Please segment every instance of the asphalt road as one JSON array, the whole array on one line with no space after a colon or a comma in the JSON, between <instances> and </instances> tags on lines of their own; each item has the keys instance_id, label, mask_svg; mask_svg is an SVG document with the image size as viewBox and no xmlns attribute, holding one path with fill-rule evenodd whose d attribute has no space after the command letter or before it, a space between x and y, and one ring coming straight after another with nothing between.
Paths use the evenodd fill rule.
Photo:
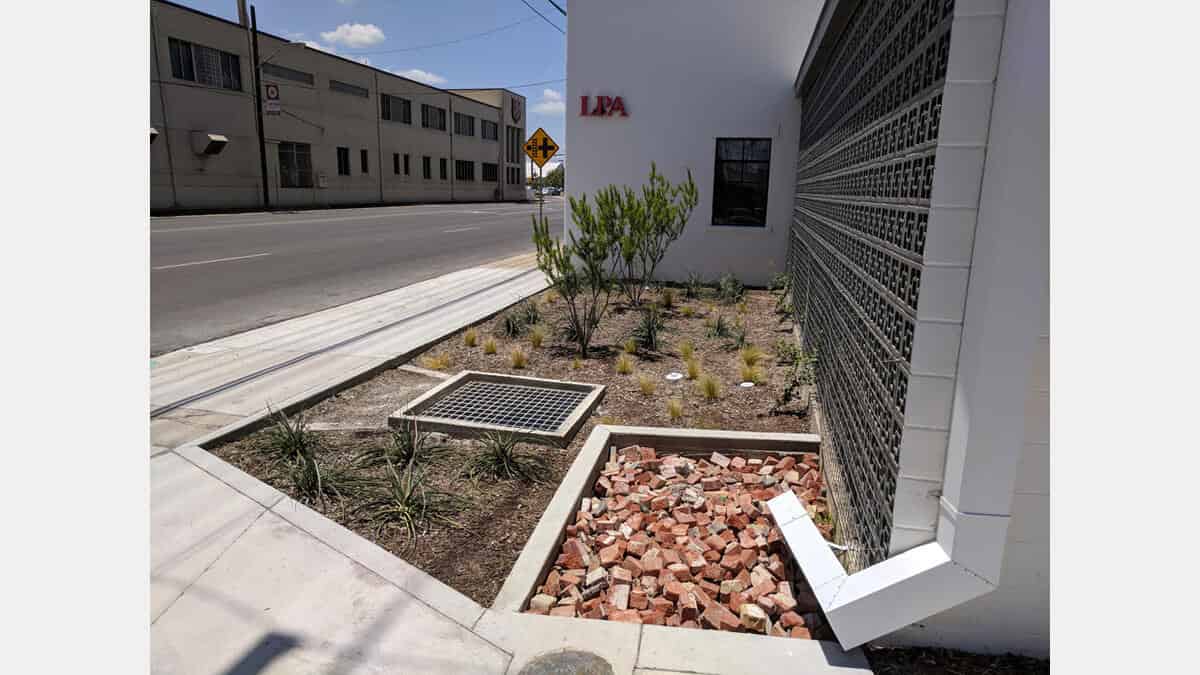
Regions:
<instances>
[{"instance_id":1,"label":"asphalt road","mask_svg":"<svg viewBox=\"0 0 1200 675\"><path fill-rule=\"evenodd\" d=\"M532 251L530 214L536 211L536 204L488 203L419 205L293 212L253 213L151 218L151 356L331 307L489 261ZM562 225L562 197L548 197L544 210L552 225Z\"/></svg>"}]
</instances>

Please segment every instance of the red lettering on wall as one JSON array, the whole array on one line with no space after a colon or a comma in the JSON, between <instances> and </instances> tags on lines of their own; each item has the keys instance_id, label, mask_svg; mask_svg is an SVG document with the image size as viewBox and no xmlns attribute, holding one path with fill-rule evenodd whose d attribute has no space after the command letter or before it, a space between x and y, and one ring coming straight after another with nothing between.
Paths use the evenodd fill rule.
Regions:
<instances>
[{"instance_id":1,"label":"red lettering on wall","mask_svg":"<svg viewBox=\"0 0 1200 675\"><path fill-rule=\"evenodd\" d=\"M594 105L591 105L591 96L587 95L580 95L580 116L604 116L611 117L618 114L622 117L628 117L629 115L624 106L623 98L619 96L615 97L607 96L596 96Z\"/></svg>"},{"instance_id":2,"label":"red lettering on wall","mask_svg":"<svg viewBox=\"0 0 1200 675\"><path fill-rule=\"evenodd\" d=\"M611 116L619 111L621 117L626 117L629 115L625 110L622 97L619 96L614 98L611 103L611 107L609 109L609 116Z\"/></svg>"},{"instance_id":3,"label":"red lettering on wall","mask_svg":"<svg viewBox=\"0 0 1200 675\"><path fill-rule=\"evenodd\" d=\"M581 104L580 107L580 116L589 116L588 107L588 102L589 96L584 95L580 97Z\"/></svg>"}]
</instances>

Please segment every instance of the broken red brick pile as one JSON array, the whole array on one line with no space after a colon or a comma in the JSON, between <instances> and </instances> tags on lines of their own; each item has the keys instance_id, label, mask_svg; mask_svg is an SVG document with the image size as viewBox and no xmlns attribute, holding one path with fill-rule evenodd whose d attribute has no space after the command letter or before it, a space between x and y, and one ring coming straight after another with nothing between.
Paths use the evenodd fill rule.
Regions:
<instances>
[{"instance_id":1,"label":"broken red brick pile","mask_svg":"<svg viewBox=\"0 0 1200 675\"><path fill-rule=\"evenodd\" d=\"M729 457L716 452L704 459L671 454L659 458L654 448L632 446L612 451L591 496L582 499L573 524L568 525L560 554L526 609L530 613L809 638L819 611L804 581L797 590L788 575L788 551L767 510L766 502L789 488L816 514L826 510L817 455L809 453L782 456Z\"/></svg>"}]
</instances>

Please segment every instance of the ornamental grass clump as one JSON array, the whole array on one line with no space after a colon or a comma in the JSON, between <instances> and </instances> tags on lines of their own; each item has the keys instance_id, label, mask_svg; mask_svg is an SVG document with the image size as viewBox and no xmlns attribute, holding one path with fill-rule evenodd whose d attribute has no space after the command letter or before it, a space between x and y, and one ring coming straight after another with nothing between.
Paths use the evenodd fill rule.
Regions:
<instances>
[{"instance_id":1,"label":"ornamental grass clump","mask_svg":"<svg viewBox=\"0 0 1200 675\"><path fill-rule=\"evenodd\" d=\"M677 421L682 418L683 412L683 405L680 399L669 399L666 403L666 408L669 418L673 421Z\"/></svg>"},{"instance_id":2,"label":"ornamental grass clump","mask_svg":"<svg viewBox=\"0 0 1200 675\"><path fill-rule=\"evenodd\" d=\"M638 377L638 385L642 395L648 397L654 394L657 387L657 381L652 375L640 374Z\"/></svg>"},{"instance_id":3,"label":"ornamental grass clump","mask_svg":"<svg viewBox=\"0 0 1200 675\"><path fill-rule=\"evenodd\" d=\"M764 381L764 375L762 370L756 366L742 363L739 368L740 377L742 382L750 382L758 384Z\"/></svg>"},{"instance_id":4,"label":"ornamental grass clump","mask_svg":"<svg viewBox=\"0 0 1200 675\"><path fill-rule=\"evenodd\" d=\"M719 381L709 374L702 374L697 381L697 387L700 393L706 401L713 401L718 399L721 393L721 389Z\"/></svg>"},{"instance_id":5,"label":"ornamental grass clump","mask_svg":"<svg viewBox=\"0 0 1200 675\"><path fill-rule=\"evenodd\" d=\"M510 352L510 366L515 369L522 369L526 367L528 360L528 358L524 351L519 347L514 347Z\"/></svg>"},{"instance_id":6,"label":"ornamental grass clump","mask_svg":"<svg viewBox=\"0 0 1200 675\"><path fill-rule=\"evenodd\" d=\"M630 337L625 340L622 344L623 351L627 354L636 354L638 347L637 339Z\"/></svg>"},{"instance_id":7,"label":"ornamental grass clump","mask_svg":"<svg viewBox=\"0 0 1200 675\"><path fill-rule=\"evenodd\" d=\"M484 354L493 355L497 353L497 344L494 338L489 338L483 343L483 348Z\"/></svg>"},{"instance_id":8,"label":"ornamental grass clump","mask_svg":"<svg viewBox=\"0 0 1200 675\"><path fill-rule=\"evenodd\" d=\"M694 357L694 343L690 340L684 340L679 344L678 349L680 355L685 361Z\"/></svg>"},{"instance_id":9,"label":"ornamental grass clump","mask_svg":"<svg viewBox=\"0 0 1200 675\"><path fill-rule=\"evenodd\" d=\"M633 333L633 338L638 346L647 351L655 352L659 350L661 335L665 325L660 312L656 306L652 305L643 310L640 320Z\"/></svg>"},{"instance_id":10,"label":"ornamental grass clump","mask_svg":"<svg viewBox=\"0 0 1200 675\"><path fill-rule=\"evenodd\" d=\"M729 323L722 314L717 314L706 319L705 324L707 329L706 335L711 338L728 338L731 334L731 328Z\"/></svg>"},{"instance_id":11,"label":"ornamental grass clump","mask_svg":"<svg viewBox=\"0 0 1200 675\"><path fill-rule=\"evenodd\" d=\"M439 523L458 529L463 526L452 517L466 505L467 500L459 496L427 486L424 471L411 461L400 470L392 463L387 464L386 482L381 490L354 510L355 514L361 514L374 531L377 538L382 538L388 531L397 530L407 538L407 547L415 544L418 536L427 532L432 524Z\"/></svg>"},{"instance_id":12,"label":"ornamental grass clump","mask_svg":"<svg viewBox=\"0 0 1200 675\"><path fill-rule=\"evenodd\" d=\"M539 348L542 346L546 333L545 329L542 326L538 325L531 328L529 334L529 338L532 348Z\"/></svg>"},{"instance_id":13,"label":"ornamental grass clump","mask_svg":"<svg viewBox=\"0 0 1200 675\"><path fill-rule=\"evenodd\" d=\"M767 356L764 352L756 346L751 344L744 347L740 350L739 355L744 365L752 367L756 366Z\"/></svg>"},{"instance_id":14,"label":"ornamental grass clump","mask_svg":"<svg viewBox=\"0 0 1200 675\"><path fill-rule=\"evenodd\" d=\"M531 482L540 482L546 474L548 467L542 456L538 454L528 454L519 452L519 445L527 440L525 436L512 432L490 432L483 435L478 441L478 451L469 462L465 473L472 479L483 477L498 479L519 479Z\"/></svg>"},{"instance_id":15,"label":"ornamental grass clump","mask_svg":"<svg viewBox=\"0 0 1200 675\"><path fill-rule=\"evenodd\" d=\"M661 307L665 309L671 309L675 303L675 291L670 287L664 286L660 291L658 300Z\"/></svg>"},{"instance_id":16,"label":"ornamental grass clump","mask_svg":"<svg viewBox=\"0 0 1200 675\"><path fill-rule=\"evenodd\" d=\"M423 358L422 363L427 368L440 371L448 368L451 363L451 358L449 354L444 352L439 354L430 355Z\"/></svg>"},{"instance_id":17,"label":"ornamental grass clump","mask_svg":"<svg viewBox=\"0 0 1200 675\"><path fill-rule=\"evenodd\" d=\"M699 361L693 357L685 360L686 373L685 373L687 380L695 380L701 375L701 367Z\"/></svg>"},{"instance_id":18,"label":"ornamental grass clump","mask_svg":"<svg viewBox=\"0 0 1200 675\"><path fill-rule=\"evenodd\" d=\"M745 293L745 287L739 279L731 273L726 273L720 277L717 283L717 297L723 304L732 305L741 301Z\"/></svg>"},{"instance_id":19,"label":"ornamental grass clump","mask_svg":"<svg viewBox=\"0 0 1200 675\"><path fill-rule=\"evenodd\" d=\"M633 361L628 354L620 354L616 361L615 368L617 373L623 375L627 375L632 373L634 369Z\"/></svg>"},{"instance_id":20,"label":"ornamental grass clump","mask_svg":"<svg viewBox=\"0 0 1200 675\"><path fill-rule=\"evenodd\" d=\"M463 344L467 347L475 347L478 339L478 333L475 328L471 328L463 333Z\"/></svg>"},{"instance_id":21,"label":"ornamental grass clump","mask_svg":"<svg viewBox=\"0 0 1200 675\"><path fill-rule=\"evenodd\" d=\"M695 311L693 307L689 305L685 305L680 309L680 313L683 317L687 318L691 318L695 315Z\"/></svg>"}]
</instances>

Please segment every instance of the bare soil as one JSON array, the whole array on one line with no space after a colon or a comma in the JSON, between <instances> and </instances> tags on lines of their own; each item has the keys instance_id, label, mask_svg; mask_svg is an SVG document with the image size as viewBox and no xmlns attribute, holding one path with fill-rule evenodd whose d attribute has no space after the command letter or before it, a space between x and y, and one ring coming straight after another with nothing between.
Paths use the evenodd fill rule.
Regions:
<instances>
[{"instance_id":1,"label":"bare soil","mask_svg":"<svg viewBox=\"0 0 1200 675\"><path fill-rule=\"evenodd\" d=\"M449 439L444 450L424 464L428 488L462 496L468 504L454 517L460 527L433 523L414 541L397 529L378 531L361 507L372 491L364 489L321 501L305 500L263 455L269 446L267 429L214 449L215 454L367 538L487 607L491 604L570 465L595 423L796 432L810 430L803 403L791 405L788 414L770 414L776 398L784 386L787 369L775 362L775 341L790 334L790 323L780 323L774 313L774 299L768 292L751 290L742 307L718 304L710 298L685 300L677 293L675 306L666 312L665 344L660 352L635 354L635 373L621 376L614 371L621 345L632 333L641 312L614 302L593 343L592 355L574 368L575 350L558 333L565 313L563 300L539 301L547 337L540 348L532 348L527 335L511 339L495 333L500 316L475 325L479 340L474 348L463 345L462 330L436 345L414 362L425 366L431 356L448 356L447 374L469 369L607 384L605 399L566 449L522 445L522 452L540 454L548 466L542 482L533 483L516 480L470 480L462 472L479 447L473 441ZM397 367L314 405L304 413L304 420L320 430L322 470L345 469L366 480L383 480L385 469L363 469L354 461L364 449L391 443L386 417L439 381ZM707 337L704 316L720 314L731 324L741 315L749 341L768 354L761 364L764 382L752 388L739 387L739 353L727 346L728 339ZM663 379L667 372L686 372L676 345L691 339L704 370L722 383L719 400L706 403L692 382L685 379L672 383ZM508 354L518 346L529 356L526 368L512 369ZM683 418L672 422L665 406L669 397L682 401ZM654 377L658 386L647 396L638 387L638 374ZM497 340L497 354L484 355L482 345L489 336ZM693 317L684 316L683 307L692 307Z\"/></svg>"},{"instance_id":2,"label":"bare soil","mask_svg":"<svg viewBox=\"0 0 1200 675\"><path fill-rule=\"evenodd\" d=\"M973 654L954 650L931 648L867 648L865 651L872 669L876 675L1028 675L1049 674L1050 661L1008 654L1004 655Z\"/></svg>"}]
</instances>

